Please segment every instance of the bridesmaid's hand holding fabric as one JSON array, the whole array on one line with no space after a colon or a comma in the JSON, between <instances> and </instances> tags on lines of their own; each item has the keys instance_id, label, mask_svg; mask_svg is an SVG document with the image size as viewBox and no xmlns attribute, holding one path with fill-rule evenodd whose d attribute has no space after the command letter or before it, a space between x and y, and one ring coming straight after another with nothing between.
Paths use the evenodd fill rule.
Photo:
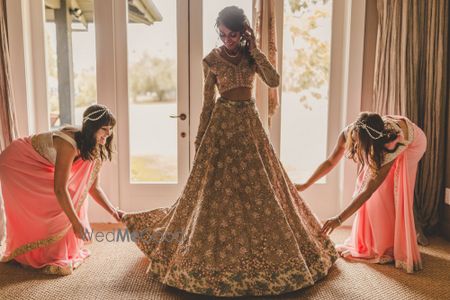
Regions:
<instances>
[{"instance_id":1,"label":"bridesmaid's hand holding fabric","mask_svg":"<svg viewBox=\"0 0 450 300\"><path fill-rule=\"evenodd\" d=\"M117 208L112 215L116 220L117 222L121 222L122 218L125 213L125 212Z\"/></svg>"},{"instance_id":2,"label":"bridesmaid's hand holding fabric","mask_svg":"<svg viewBox=\"0 0 450 300\"><path fill-rule=\"evenodd\" d=\"M310 186L306 184L295 184L295 186L297 190L297 191L301 192L305 190Z\"/></svg>"},{"instance_id":3,"label":"bridesmaid's hand holding fabric","mask_svg":"<svg viewBox=\"0 0 450 300\"><path fill-rule=\"evenodd\" d=\"M328 219L326 222L325 222L322 228L321 233L327 234L327 235L331 234L334 230L336 228L340 226L342 222L339 216Z\"/></svg>"}]
</instances>

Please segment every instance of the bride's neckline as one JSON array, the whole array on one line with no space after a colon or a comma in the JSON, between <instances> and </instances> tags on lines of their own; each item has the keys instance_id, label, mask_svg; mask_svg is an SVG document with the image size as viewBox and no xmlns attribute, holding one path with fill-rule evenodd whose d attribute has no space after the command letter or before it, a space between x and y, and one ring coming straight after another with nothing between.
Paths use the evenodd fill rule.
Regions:
<instances>
[{"instance_id":1,"label":"bride's neckline","mask_svg":"<svg viewBox=\"0 0 450 300\"><path fill-rule=\"evenodd\" d=\"M241 52L239 59L240 60L235 63L227 59L223 56L222 56L220 52L225 50L220 48L216 48L215 51L213 51L216 55L218 57L222 60L231 65L235 67L239 66L242 62L243 60L244 62L243 56L244 56Z\"/></svg>"}]
</instances>

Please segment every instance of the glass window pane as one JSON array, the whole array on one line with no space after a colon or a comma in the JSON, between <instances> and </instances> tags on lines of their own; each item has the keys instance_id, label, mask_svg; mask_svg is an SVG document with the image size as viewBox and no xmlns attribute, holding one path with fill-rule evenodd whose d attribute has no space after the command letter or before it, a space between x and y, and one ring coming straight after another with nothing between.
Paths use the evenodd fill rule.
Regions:
<instances>
[{"instance_id":1,"label":"glass window pane","mask_svg":"<svg viewBox=\"0 0 450 300\"><path fill-rule=\"evenodd\" d=\"M326 157L328 117L331 34L332 0L284 0L283 72L281 119L281 159L290 177L297 183L303 182L311 175L314 170ZM319 183L324 183L326 179L322 179Z\"/></svg>"},{"instance_id":2,"label":"glass window pane","mask_svg":"<svg viewBox=\"0 0 450 300\"><path fill-rule=\"evenodd\" d=\"M60 0L60 9L44 3L46 16L45 31L47 74L47 87L50 127L55 128L65 124L82 125L82 113L87 106L96 103L97 99L96 70L95 29L93 15L93 0L75 2L68 0Z\"/></svg>"},{"instance_id":3,"label":"glass window pane","mask_svg":"<svg viewBox=\"0 0 450 300\"><path fill-rule=\"evenodd\" d=\"M128 61L130 152L130 183L174 183L178 182L177 131L177 120L169 116L177 114L177 0L152 0L143 5L141 1L128 1Z\"/></svg>"}]
</instances>

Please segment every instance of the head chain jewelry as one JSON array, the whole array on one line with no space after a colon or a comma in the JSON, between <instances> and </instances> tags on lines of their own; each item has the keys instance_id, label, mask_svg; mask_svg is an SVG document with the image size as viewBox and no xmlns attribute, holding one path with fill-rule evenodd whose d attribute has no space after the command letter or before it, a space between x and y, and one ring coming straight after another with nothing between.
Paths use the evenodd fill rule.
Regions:
<instances>
[{"instance_id":1,"label":"head chain jewelry","mask_svg":"<svg viewBox=\"0 0 450 300\"><path fill-rule=\"evenodd\" d=\"M90 113L83 118L83 123L87 122L88 121L96 121L103 117L107 111L108 113L109 111L110 110L106 107L99 109ZM97 117L90 117L97 114L100 113Z\"/></svg>"},{"instance_id":2,"label":"head chain jewelry","mask_svg":"<svg viewBox=\"0 0 450 300\"><path fill-rule=\"evenodd\" d=\"M356 127L365 129L367 133L372 139L377 140L383 137L384 135L383 133L371 127L365 123L361 121L357 121L355 125ZM374 134L371 133L373 132Z\"/></svg>"}]
</instances>

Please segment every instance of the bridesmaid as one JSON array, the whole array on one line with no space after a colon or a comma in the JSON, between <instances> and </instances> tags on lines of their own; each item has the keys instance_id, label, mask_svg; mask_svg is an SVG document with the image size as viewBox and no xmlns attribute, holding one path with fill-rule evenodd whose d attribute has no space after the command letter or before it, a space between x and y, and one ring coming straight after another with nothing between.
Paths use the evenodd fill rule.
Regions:
<instances>
[{"instance_id":1,"label":"bridesmaid","mask_svg":"<svg viewBox=\"0 0 450 300\"><path fill-rule=\"evenodd\" d=\"M90 230L87 214L87 193L118 221L122 217L121 212L114 209L99 184L97 175L104 160L111 160L112 151L111 147L113 138L112 129L117 121L107 107L100 105L93 105L85 109L82 130L71 127L65 127L60 130L43 133L16 140L0 154L0 180L6 218L6 245L0 261L5 262L14 260L25 266L38 269L48 274L68 275L90 255L89 250L82 248L87 237L86 232Z\"/></svg>"},{"instance_id":2,"label":"bridesmaid","mask_svg":"<svg viewBox=\"0 0 450 300\"><path fill-rule=\"evenodd\" d=\"M331 171L345 154L359 164L359 170L353 200L349 206L337 216L326 221L322 229L323 232L329 234L344 221L356 212L351 235L343 245L338 245L337 249L343 257L377 263L395 262L396 267L405 269L409 274L422 268L421 258L417 244L413 212L414 189L418 163L426 150L427 140L422 130L405 117L397 116L386 116L382 117L378 114L365 112L360 114L359 118L343 130L339 137L334 151L328 159L321 164L305 184L296 186L298 190L303 191L319 179Z\"/></svg>"}]
</instances>

